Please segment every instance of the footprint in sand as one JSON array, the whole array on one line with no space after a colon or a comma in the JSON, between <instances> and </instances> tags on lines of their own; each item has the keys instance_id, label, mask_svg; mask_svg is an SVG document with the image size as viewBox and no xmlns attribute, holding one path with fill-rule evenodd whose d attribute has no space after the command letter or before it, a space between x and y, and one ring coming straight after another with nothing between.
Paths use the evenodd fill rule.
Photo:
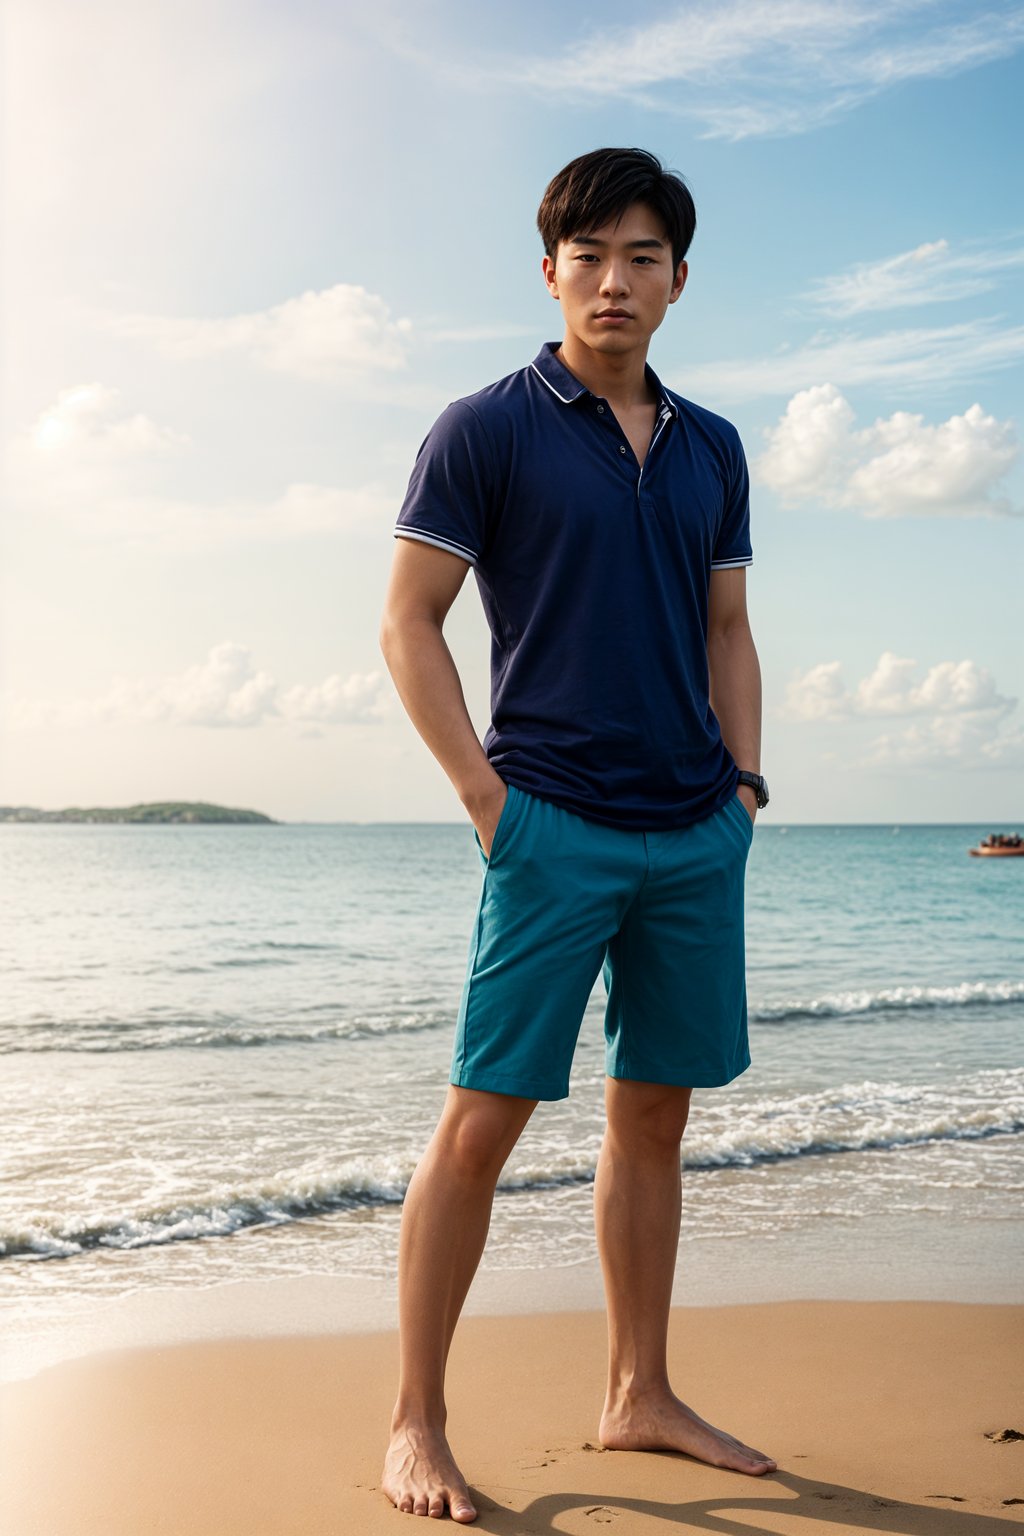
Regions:
<instances>
[{"instance_id":1,"label":"footprint in sand","mask_svg":"<svg viewBox=\"0 0 1024 1536\"><path fill-rule=\"evenodd\" d=\"M1006 1443L1024 1440L1024 1432L1009 1428L997 1432L985 1432L985 1437L996 1443Z\"/></svg>"},{"instance_id":2,"label":"footprint in sand","mask_svg":"<svg viewBox=\"0 0 1024 1536\"><path fill-rule=\"evenodd\" d=\"M591 1518L597 1523L609 1523L615 1519L615 1512L609 1508L604 1506L595 1506L582 1511L586 1516Z\"/></svg>"},{"instance_id":3,"label":"footprint in sand","mask_svg":"<svg viewBox=\"0 0 1024 1536\"><path fill-rule=\"evenodd\" d=\"M564 1447L545 1448L543 1455L544 1459L534 1463L519 1463L520 1470L534 1470L551 1465L557 1465L561 1456L564 1452Z\"/></svg>"}]
</instances>

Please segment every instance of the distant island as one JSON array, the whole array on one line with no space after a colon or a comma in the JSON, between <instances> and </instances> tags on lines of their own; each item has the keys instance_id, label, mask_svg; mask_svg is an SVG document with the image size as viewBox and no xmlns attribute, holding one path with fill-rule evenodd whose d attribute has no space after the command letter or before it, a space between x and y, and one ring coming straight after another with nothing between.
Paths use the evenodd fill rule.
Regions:
<instances>
[{"instance_id":1,"label":"distant island","mask_svg":"<svg viewBox=\"0 0 1024 1536\"><path fill-rule=\"evenodd\" d=\"M142 823L147 824L219 823L278 824L275 819L256 811L225 807L203 802L152 802L123 807L74 807L52 811L26 806L0 806L0 822Z\"/></svg>"}]
</instances>

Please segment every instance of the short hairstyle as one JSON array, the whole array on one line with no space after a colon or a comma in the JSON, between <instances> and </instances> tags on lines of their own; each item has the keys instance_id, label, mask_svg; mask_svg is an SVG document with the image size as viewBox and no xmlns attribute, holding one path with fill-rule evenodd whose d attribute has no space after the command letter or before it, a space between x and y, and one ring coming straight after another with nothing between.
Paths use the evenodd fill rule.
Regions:
<instances>
[{"instance_id":1,"label":"short hairstyle","mask_svg":"<svg viewBox=\"0 0 1024 1536\"><path fill-rule=\"evenodd\" d=\"M684 259L696 227L696 211L689 188L678 173L667 171L653 154L640 148L601 148L577 157L556 174L546 189L538 211L537 223L548 257L555 259L558 243L588 233L621 216L631 204L642 202L651 208L663 221L672 247L674 269Z\"/></svg>"}]
</instances>

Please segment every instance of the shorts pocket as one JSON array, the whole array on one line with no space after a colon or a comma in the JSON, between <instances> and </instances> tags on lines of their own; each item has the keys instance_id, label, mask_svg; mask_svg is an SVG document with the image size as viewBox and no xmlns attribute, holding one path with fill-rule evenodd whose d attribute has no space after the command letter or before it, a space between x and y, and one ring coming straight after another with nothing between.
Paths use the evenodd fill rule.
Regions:
<instances>
[{"instance_id":1,"label":"shorts pocket","mask_svg":"<svg viewBox=\"0 0 1024 1536\"><path fill-rule=\"evenodd\" d=\"M488 868L493 863L496 855L504 845L509 822L511 821L513 812L513 797L519 795L516 786L507 783L507 793L492 840L490 855L485 854L478 834L474 825L473 830L475 840L482 859Z\"/></svg>"},{"instance_id":2,"label":"shorts pocket","mask_svg":"<svg viewBox=\"0 0 1024 1536\"><path fill-rule=\"evenodd\" d=\"M750 839L752 839L754 827L754 823L737 790L731 800L727 802L741 822Z\"/></svg>"}]
</instances>

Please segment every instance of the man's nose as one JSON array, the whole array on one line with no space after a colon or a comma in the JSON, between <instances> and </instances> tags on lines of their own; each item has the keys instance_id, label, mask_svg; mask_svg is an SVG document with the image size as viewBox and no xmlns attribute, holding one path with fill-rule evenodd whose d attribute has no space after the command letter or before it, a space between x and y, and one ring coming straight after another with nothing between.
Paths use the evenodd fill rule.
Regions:
<instances>
[{"instance_id":1,"label":"man's nose","mask_svg":"<svg viewBox=\"0 0 1024 1536\"><path fill-rule=\"evenodd\" d=\"M606 266L602 275L601 292L607 295L620 295L628 291L628 269L625 262L610 260Z\"/></svg>"}]
</instances>

